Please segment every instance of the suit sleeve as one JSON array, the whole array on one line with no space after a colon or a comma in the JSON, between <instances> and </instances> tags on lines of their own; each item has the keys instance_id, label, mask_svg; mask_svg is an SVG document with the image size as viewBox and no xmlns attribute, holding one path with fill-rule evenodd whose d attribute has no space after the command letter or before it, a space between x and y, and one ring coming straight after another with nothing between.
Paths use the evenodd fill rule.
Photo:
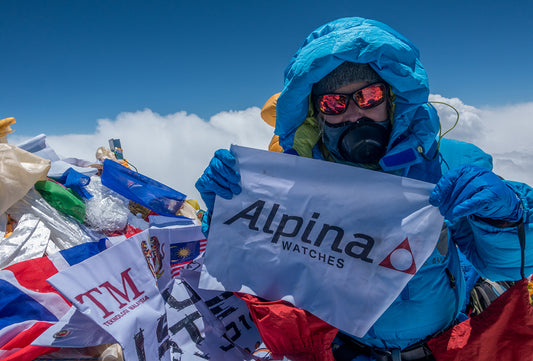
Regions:
<instances>
[{"instance_id":1,"label":"suit sleeve","mask_svg":"<svg viewBox=\"0 0 533 361\"><path fill-rule=\"evenodd\" d=\"M468 217L449 225L452 238L482 276L494 281L505 280L520 280L521 250L518 233L518 225L494 225L472 217ZM533 188L525 184L516 182L505 181L512 188L520 199L524 212L522 220L524 226L526 242L524 255L525 267L525 275L527 276L533 273L533 226L532 222Z\"/></svg>"}]
</instances>

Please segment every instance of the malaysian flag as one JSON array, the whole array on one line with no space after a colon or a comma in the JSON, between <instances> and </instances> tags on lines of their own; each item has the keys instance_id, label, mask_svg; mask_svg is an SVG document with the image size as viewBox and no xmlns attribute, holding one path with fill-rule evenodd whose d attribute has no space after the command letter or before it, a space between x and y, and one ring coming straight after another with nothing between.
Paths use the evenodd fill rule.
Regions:
<instances>
[{"instance_id":1,"label":"malaysian flag","mask_svg":"<svg viewBox=\"0 0 533 361\"><path fill-rule=\"evenodd\" d=\"M205 238L200 240L176 243L170 244L170 256L171 274L173 278L177 277L179 274L181 269L191 262L200 255L201 252L205 251L207 242Z\"/></svg>"}]
</instances>

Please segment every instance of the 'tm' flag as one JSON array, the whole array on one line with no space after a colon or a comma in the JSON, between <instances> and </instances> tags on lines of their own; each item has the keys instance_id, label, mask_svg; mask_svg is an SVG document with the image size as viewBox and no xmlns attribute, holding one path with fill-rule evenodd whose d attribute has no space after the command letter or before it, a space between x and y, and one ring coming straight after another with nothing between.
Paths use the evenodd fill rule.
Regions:
<instances>
[{"instance_id":1,"label":"'tm' flag","mask_svg":"<svg viewBox=\"0 0 533 361\"><path fill-rule=\"evenodd\" d=\"M37 356L58 350L56 347L43 347L31 345L38 336L64 316L71 309L71 303L64 299L46 280L61 270L69 267L102 251L105 247L105 241L85 243L49 256L37 258L17 263L0 270L0 360L31 360Z\"/></svg>"},{"instance_id":2,"label":"'tm' flag","mask_svg":"<svg viewBox=\"0 0 533 361\"><path fill-rule=\"evenodd\" d=\"M125 360L130 361L170 360L168 333L166 332L167 322L164 301L157 288L155 280L144 255L133 236L109 248L97 255L52 276L48 281L78 309L108 333L122 346Z\"/></svg>"}]
</instances>

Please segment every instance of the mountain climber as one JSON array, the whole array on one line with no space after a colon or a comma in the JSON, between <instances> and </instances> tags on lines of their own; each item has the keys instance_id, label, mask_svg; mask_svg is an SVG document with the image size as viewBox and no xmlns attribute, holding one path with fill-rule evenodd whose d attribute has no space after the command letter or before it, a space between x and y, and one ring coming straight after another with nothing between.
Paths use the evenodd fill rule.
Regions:
<instances>
[{"instance_id":1,"label":"mountain climber","mask_svg":"<svg viewBox=\"0 0 533 361\"><path fill-rule=\"evenodd\" d=\"M275 109L275 133L279 140L277 147L288 153L390 173L436 184L429 201L445 218L445 224L435 250L397 298L375 323L364 337L357 338L340 331L332 347L336 360L415 360L432 359L424 343L427 339L465 318L463 314L467 292L459 258L459 249L482 276L492 280L518 280L533 272L533 245L520 246L525 236L533 237L532 219L533 189L525 184L503 180L492 172L492 157L472 144L439 137L440 124L436 110L428 101L429 91L427 75L420 61L418 49L406 38L386 25L376 21L359 18L342 18L321 26L310 34L291 60L285 72L284 87L278 98L268 104ZM228 150L218 150L196 185L210 213L213 209L215 194L227 199L240 192L240 176L233 168L236 160Z\"/></svg>"}]
</instances>

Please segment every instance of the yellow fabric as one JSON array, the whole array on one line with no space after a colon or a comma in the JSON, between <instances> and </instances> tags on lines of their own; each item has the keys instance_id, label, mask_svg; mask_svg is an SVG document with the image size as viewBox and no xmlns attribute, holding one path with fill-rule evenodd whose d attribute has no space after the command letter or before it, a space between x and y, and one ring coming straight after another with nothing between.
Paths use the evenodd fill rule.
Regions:
<instances>
[{"instance_id":1,"label":"yellow fabric","mask_svg":"<svg viewBox=\"0 0 533 361\"><path fill-rule=\"evenodd\" d=\"M187 199L186 202L190 204L196 211L200 210L200 206L197 200L195 199Z\"/></svg>"},{"instance_id":2,"label":"yellow fabric","mask_svg":"<svg viewBox=\"0 0 533 361\"><path fill-rule=\"evenodd\" d=\"M278 97L282 93L276 93L269 98L264 105L261 110L261 116L264 121L271 126L275 128L276 120L276 106ZM279 144L279 137L274 134L268 147L269 151L279 152L283 152L283 148Z\"/></svg>"},{"instance_id":3,"label":"yellow fabric","mask_svg":"<svg viewBox=\"0 0 533 361\"><path fill-rule=\"evenodd\" d=\"M16 123L15 118L11 117L7 118L5 118L0 120L0 137L3 137L11 133L15 131L11 129L10 125Z\"/></svg>"},{"instance_id":4,"label":"yellow fabric","mask_svg":"<svg viewBox=\"0 0 533 361\"><path fill-rule=\"evenodd\" d=\"M276 119L276 108L277 100L279 96L281 93L276 93L269 98L262 108L261 112L261 116L264 121L268 124L273 127L275 127Z\"/></svg>"},{"instance_id":5,"label":"yellow fabric","mask_svg":"<svg viewBox=\"0 0 533 361\"><path fill-rule=\"evenodd\" d=\"M279 145L279 139L278 135L274 135L271 140L270 145L269 143L268 149L269 151L280 152L280 153L283 152L283 148Z\"/></svg>"}]
</instances>

